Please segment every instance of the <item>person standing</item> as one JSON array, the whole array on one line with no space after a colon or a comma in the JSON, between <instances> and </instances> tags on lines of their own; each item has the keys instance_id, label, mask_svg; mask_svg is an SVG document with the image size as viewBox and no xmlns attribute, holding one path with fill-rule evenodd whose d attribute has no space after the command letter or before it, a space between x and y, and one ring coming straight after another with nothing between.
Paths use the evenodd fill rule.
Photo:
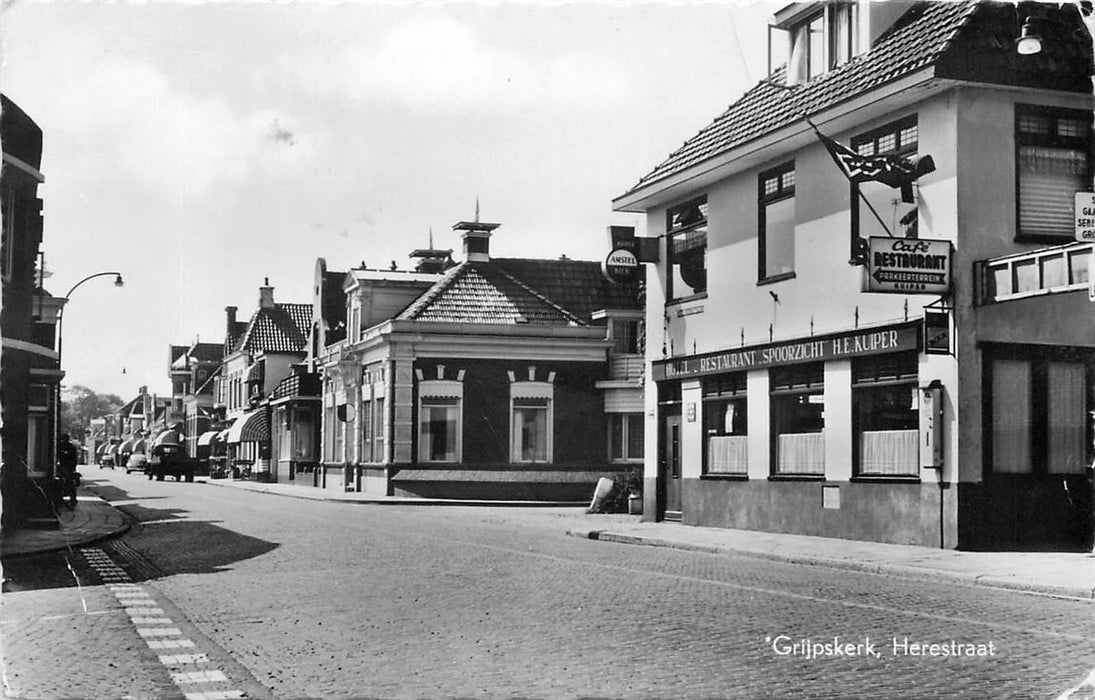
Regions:
<instances>
[{"instance_id":1,"label":"person standing","mask_svg":"<svg viewBox=\"0 0 1095 700\"><path fill-rule=\"evenodd\" d=\"M78 453L76 448L70 441L67 433L63 433L59 438L57 446L57 457L58 473L61 483L61 497L69 499L68 506L70 510L75 508L77 502L76 491L76 469L78 461Z\"/></svg>"}]
</instances>

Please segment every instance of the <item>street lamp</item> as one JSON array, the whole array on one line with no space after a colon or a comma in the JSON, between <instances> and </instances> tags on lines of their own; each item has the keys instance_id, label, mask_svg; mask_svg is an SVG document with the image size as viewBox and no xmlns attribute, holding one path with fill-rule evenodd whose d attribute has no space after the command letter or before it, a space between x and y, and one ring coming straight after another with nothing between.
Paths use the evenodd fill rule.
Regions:
<instances>
[{"instance_id":1,"label":"street lamp","mask_svg":"<svg viewBox=\"0 0 1095 700\"><path fill-rule=\"evenodd\" d=\"M114 286L119 287L125 286L121 273L114 271L105 271L89 275L75 283L62 298L62 303L58 311L56 329L56 342L57 370L62 371L63 316L66 304L76 289L89 280L105 276L115 276ZM60 432L61 406L61 387L60 376L58 378L54 410L53 436L54 468L57 456L55 452Z\"/></svg>"}]
</instances>

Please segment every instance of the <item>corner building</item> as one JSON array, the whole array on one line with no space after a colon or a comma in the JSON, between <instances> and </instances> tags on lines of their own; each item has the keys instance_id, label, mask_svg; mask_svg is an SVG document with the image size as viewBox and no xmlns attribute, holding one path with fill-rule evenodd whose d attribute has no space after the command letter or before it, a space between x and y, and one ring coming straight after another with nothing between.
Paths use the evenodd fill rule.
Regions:
<instances>
[{"instance_id":1,"label":"corner building","mask_svg":"<svg viewBox=\"0 0 1095 700\"><path fill-rule=\"evenodd\" d=\"M645 518L704 525L962 549L1078 549L1092 546L1092 398L1095 336L1089 292L1092 243L1075 240L1074 198L1091 190L1091 39L1075 6L1038 6L1046 33L1037 54L1016 51L1024 10L1003 2L849 3L793 3L775 15L773 26L788 37L787 61L614 201L614 210L646 213L646 236L659 241L648 273L645 498ZM905 175L888 182L868 165L902 163Z\"/></svg>"}]
</instances>

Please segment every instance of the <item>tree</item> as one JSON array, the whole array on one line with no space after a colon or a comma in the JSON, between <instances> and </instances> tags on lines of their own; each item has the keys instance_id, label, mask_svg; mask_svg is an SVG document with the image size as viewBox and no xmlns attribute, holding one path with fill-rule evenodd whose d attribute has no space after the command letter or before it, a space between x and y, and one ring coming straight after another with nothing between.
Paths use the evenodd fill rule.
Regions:
<instances>
[{"instance_id":1,"label":"tree","mask_svg":"<svg viewBox=\"0 0 1095 700\"><path fill-rule=\"evenodd\" d=\"M99 394L86 386L76 385L62 390L61 425L62 432L67 432L74 438L79 439L90 429L91 421L96 418L101 418L113 413L123 406L124 402L115 394Z\"/></svg>"}]
</instances>

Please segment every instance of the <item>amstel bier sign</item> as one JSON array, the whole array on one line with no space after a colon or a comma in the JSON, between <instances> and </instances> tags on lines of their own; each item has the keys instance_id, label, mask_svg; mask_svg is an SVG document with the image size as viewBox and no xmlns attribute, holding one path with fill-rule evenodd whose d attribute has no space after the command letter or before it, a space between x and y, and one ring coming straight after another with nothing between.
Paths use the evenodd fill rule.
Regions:
<instances>
[{"instance_id":1,"label":"amstel bier sign","mask_svg":"<svg viewBox=\"0 0 1095 700\"><path fill-rule=\"evenodd\" d=\"M869 242L869 251L867 267L867 292L914 294L946 294L950 292L952 263L952 245L950 241L883 237L870 237Z\"/></svg>"}]
</instances>

